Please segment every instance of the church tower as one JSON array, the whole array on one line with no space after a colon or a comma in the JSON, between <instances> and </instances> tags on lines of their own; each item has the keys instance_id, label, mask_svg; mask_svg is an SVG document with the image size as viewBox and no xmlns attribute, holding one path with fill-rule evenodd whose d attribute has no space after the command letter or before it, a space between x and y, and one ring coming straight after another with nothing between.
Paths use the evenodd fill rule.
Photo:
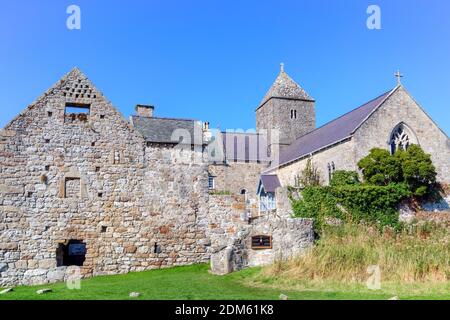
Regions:
<instances>
[{"instance_id":1,"label":"church tower","mask_svg":"<svg viewBox=\"0 0 450 320\"><path fill-rule=\"evenodd\" d=\"M289 145L298 138L314 130L316 125L315 120L315 100L290 77L284 70L284 66L282 63L280 73L260 104L256 111L256 125L258 133L267 130L268 137L267 140L269 151L272 154L281 148Z\"/></svg>"}]
</instances>

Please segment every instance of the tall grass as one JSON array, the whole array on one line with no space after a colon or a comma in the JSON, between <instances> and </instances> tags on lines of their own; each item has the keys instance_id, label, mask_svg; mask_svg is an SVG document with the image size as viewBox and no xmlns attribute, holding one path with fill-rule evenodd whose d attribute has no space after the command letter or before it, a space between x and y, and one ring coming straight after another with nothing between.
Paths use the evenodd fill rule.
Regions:
<instances>
[{"instance_id":1,"label":"tall grass","mask_svg":"<svg viewBox=\"0 0 450 320\"><path fill-rule=\"evenodd\" d=\"M280 280L297 280L311 282L365 283L369 276L367 269L372 265L379 266L381 273L381 281L388 281L398 283L435 282L445 282L450 280L450 231L444 227L429 223L423 223L406 227L401 232L386 231L381 233L375 228L367 225L357 224L346 224L339 226L326 226L322 235L316 246L303 256L287 261L279 261L262 271L266 276L275 277Z\"/></svg>"}]
</instances>

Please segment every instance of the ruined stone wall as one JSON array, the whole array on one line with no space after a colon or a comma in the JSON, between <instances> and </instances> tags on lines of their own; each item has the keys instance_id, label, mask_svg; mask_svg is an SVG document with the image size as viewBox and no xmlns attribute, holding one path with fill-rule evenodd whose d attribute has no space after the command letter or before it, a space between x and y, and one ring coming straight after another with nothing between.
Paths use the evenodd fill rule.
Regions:
<instances>
[{"instance_id":1,"label":"ruined stone wall","mask_svg":"<svg viewBox=\"0 0 450 320\"><path fill-rule=\"evenodd\" d=\"M438 172L438 180L446 183L450 183L450 144L449 139L426 114L407 92L402 86L389 97L387 101L375 112L371 115L355 133L354 137L356 146L355 153L356 159L360 159L368 154L370 150L375 147L389 149L389 144L390 136L394 128L400 123L405 123L413 132L413 139L417 138L419 144L425 152L431 154L432 160Z\"/></svg>"},{"instance_id":2,"label":"ruined stone wall","mask_svg":"<svg viewBox=\"0 0 450 320\"><path fill-rule=\"evenodd\" d=\"M247 209L250 210L252 215L256 215L258 211L258 201L256 193L261 172L268 164L260 163L231 162L224 164L211 164L208 169L210 174L215 177L215 191L227 191L240 196L242 190L245 189L246 193L245 194L247 203L246 204Z\"/></svg>"},{"instance_id":3,"label":"ruined stone wall","mask_svg":"<svg viewBox=\"0 0 450 320\"><path fill-rule=\"evenodd\" d=\"M305 219L289 218L290 214L286 212L286 207L282 208L282 212L271 212L260 217L249 220L245 213L243 198L236 196L210 196L209 201L210 226L211 252L211 271L216 274L224 274L242 269L246 267L269 264L278 259L286 259L303 253L314 244L313 219ZM252 236L272 236L272 249L252 249ZM277 195L286 194L286 190L277 190Z\"/></svg>"},{"instance_id":4,"label":"ruined stone wall","mask_svg":"<svg viewBox=\"0 0 450 320\"><path fill-rule=\"evenodd\" d=\"M71 239L81 240L86 243L87 253L81 272L84 276L119 273L208 261L207 218L207 167L201 163L187 163L170 158L173 151L145 147L145 141L76 68L10 123L0 134L0 285L35 284L63 280L65 267L57 267L56 249ZM65 103L90 104L90 114L86 117L65 115ZM199 151L193 151L192 157Z\"/></svg>"}]
</instances>

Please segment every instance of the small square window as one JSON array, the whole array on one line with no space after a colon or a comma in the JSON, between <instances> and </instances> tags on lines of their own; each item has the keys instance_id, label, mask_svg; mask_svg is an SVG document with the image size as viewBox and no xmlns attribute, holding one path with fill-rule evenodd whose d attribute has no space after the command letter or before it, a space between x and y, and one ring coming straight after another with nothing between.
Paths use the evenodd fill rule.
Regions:
<instances>
[{"instance_id":1,"label":"small square window","mask_svg":"<svg viewBox=\"0 0 450 320\"><path fill-rule=\"evenodd\" d=\"M50 170L50 166L48 165L45 166L45 171L49 171Z\"/></svg>"},{"instance_id":2,"label":"small square window","mask_svg":"<svg viewBox=\"0 0 450 320\"><path fill-rule=\"evenodd\" d=\"M50 111L48 111L47 115L48 113L48 117L52 117L53 113Z\"/></svg>"},{"instance_id":3,"label":"small square window","mask_svg":"<svg viewBox=\"0 0 450 320\"><path fill-rule=\"evenodd\" d=\"M29 198L33 196L33 192L29 191L27 194L28 199Z\"/></svg>"},{"instance_id":4,"label":"small square window","mask_svg":"<svg viewBox=\"0 0 450 320\"><path fill-rule=\"evenodd\" d=\"M98 195L99 198L102 198L103 197L103 193L101 192L99 192Z\"/></svg>"},{"instance_id":5,"label":"small square window","mask_svg":"<svg viewBox=\"0 0 450 320\"><path fill-rule=\"evenodd\" d=\"M91 145L93 147L97 144L94 142L92 142Z\"/></svg>"},{"instance_id":6,"label":"small square window","mask_svg":"<svg viewBox=\"0 0 450 320\"><path fill-rule=\"evenodd\" d=\"M50 143L50 139L45 139L45 143L47 144Z\"/></svg>"},{"instance_id":7,"label":"small square window","mask_svg":"<svg viewBox=\"0 0 450 320\"><path fill-rule=\"evenodd\" d=\"M98 167L95 167L95 172L100 172L100 167L96 166Z\"/></svg>"},{"instance_id":8,"label":"small square window","mask_svg":"<svg viewBox=\"0 0 450 320\"><path fill-rule=\"evenodd\" d=\"M103 115L100 115L100 119L105 119L105 115L101 114Z\"/></svg>"},{"instance_id":9,"label":"small square window","mask_svg":"<svg viewBox=\"0 0 450 320\"><path fill-rule=\"evenodd\" d=\"M101 229L101 233L106 233L107 229L107 226L102 226Z\"/></svg>"}]
</instances>

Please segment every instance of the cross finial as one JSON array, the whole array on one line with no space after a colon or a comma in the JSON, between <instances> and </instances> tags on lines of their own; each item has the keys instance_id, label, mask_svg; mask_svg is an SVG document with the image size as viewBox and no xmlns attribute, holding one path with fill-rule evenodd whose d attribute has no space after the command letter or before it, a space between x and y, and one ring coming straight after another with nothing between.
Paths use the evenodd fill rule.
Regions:
<instances>
[{"instance_id":1,"label":"cross finial","mask_svg":"<svg viewBox=\"0 0 450 320\"><path fill-rule=\"evenodd\" d=\"M403 76L400 72L400 70L398 70L395 75L395 77L397 77L398 86L399 85L403 84L401 82L401 78L403 78Z\"/></svg>"},{"instance_id":2,"label":"cross finial","mask_svg":"<svg viewBox=\"0 0 450 320\"><path fill-rule=\"evenodd\" d=\"M284 63L280 63L280 72L284 72Z\"/></svg>"}]
</instances>

